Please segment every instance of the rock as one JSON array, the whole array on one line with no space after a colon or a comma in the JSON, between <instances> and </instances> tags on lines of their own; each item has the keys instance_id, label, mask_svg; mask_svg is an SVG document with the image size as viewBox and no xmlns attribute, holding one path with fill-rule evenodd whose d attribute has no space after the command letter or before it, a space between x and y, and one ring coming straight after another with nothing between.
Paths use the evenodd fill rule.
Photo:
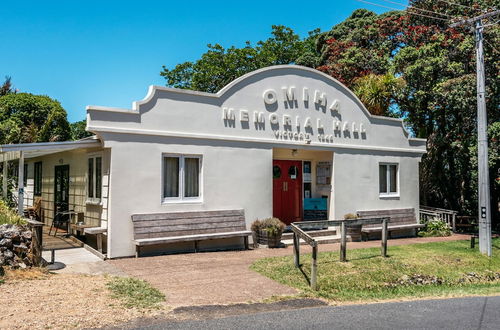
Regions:
<instances>
[{"instance_id":1,"label":"rock","mask_svg":"<svg viewBox=\"0 0 500 330\"><path fill-rule=\"evenodd\" d=\"M24 239L29 240L31 241L32 237L32 232L30 231L26 231L22 232L22 235L21 235Z\"/></svg>"},{"instance_id":2,"label":"rock","mask_svg":"<svg viewBox=\"0 0 500 330\"><path fill-rule=\"evenodd\" d=\"M12 251L8 250L7 250L3 252L3 255L5 259L13 259L14 255L14 253Z\"/></svg>"},{"instance_id":3,"label":"rock","mask_svg":"<svg viewBox=\"0 0 500 330\"><path fill-rule=\"evenodd\" d=\"M7 238L2 238L4 239L0 240L0 246L6 247L8 248L12 247L13 244L11 239Z\"/></svg>"},{"instance_id":4,"label":"rock","mask_svg":"<svg viewBox=\"0 0 500 330\"><path fill-rule=\"evenodd\" d=\"M28 247L23 243L16 245L13 246L14 251L20 253L26 252L28 251Z\"/></svg>"},{"instance_id":5,"label":"rock","mask_svg":"<svg viewBox=\"0 0 500 330\"><path fill-rule=\"evenodd\" d=\"M5 274L5 272L1 262L0 263L0 276L4 276Z\"/></svg>"}]
</instances>

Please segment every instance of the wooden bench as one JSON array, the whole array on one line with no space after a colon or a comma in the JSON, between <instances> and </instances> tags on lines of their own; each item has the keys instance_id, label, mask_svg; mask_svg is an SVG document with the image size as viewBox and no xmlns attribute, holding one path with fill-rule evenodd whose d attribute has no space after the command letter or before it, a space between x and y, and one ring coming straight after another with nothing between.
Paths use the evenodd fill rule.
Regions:
<instances>
[{"instance_id":1,"label":"wooden bench","mask_svg":"<svg viewBox=\"0 0 500 330\"><path fill-rule=\"evenodd\" d=\"M407 233L411 231L411 235L414 236L416 229L424 227L426 225L418 223L415 214L414 208L408 208L404 209L373 210L369 211L357 211L357 216L364 218L391 217L388 227L389 236L394 231ZM370 235L370 234L382 232L382 227L378 224L373 224L371 225L363 225L361 232L366 241Z\"/></svg>"},{"instance_id":2,"label":"wooden bench","mask_svg":"<svg viewBox=\"0 0 500 330\"><path fill-rule=\"evenodd\" d=\"M83 228L85 234L96 235L97 244L97 248L98 252L103 253L102 245L103 239L102 241L103 233L104 235L107 231L107 229L106 228L98 227L85 227L87 228Z\"/></svg>"},{"instance_id":3,"label":"wooden bench","mask_svg":"<svg viewBox=\"0 0 500 330\"><path fill-rule=\"evenodd\" d=\"M238 237L243 237L245 249L248 249L248 236L251 235L251 231L247 230L245 221L244 210L223 210L218 211L179 212L171 213L143 214L138 214L132 215L132 219L134 228L134 243L136 247L136 257L139 257L141 247L153 245L172 243L193 241L195 253L198 251L198 242L204 240L220 239Z\"/></svg>"}]
</instances>

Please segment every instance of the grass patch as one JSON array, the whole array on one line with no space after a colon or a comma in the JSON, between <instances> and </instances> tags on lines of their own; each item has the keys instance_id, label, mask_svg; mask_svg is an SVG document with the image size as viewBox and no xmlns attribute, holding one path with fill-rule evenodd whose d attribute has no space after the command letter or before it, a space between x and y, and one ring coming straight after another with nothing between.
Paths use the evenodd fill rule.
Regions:
<instances>
[{"instance_id":1,"label":"grass patch","mask_svg":"<svg viewBox=\"0 0 500 330\"><path fill-rule=\"evenodd\" d=\"M165 296L158 290L150 285L148 282L134 278L128 277L113 277L108 281L107 286L112 293L112 297L121 300L126 308L158 308L160 304L165 301Z\"/></svg>"},{"instance_id":2,"label":"grass patch","mask_svg":"<svg viewBox=\"0 0 500 330\"><path fill-rule=\"evenodd\" d=\"M45 279L49 277L50 275L46 268L40 267L31 267L24 269L12 269L14 268L3 266L3 275L0 271L0 284L13 281L34 280Z\"/></svg>"},{"instance_id":3,"label":"grass patch","mask_svg":"<svg viewBox=\"0 0 500 330\"><path fill-rule=\"evenodd\" d=\"M388 247L389 258L381 258L379 248L348 250L348 263L339 262L339 252L319 252L318 257L318 291L312 291L309 286L311 254L301 255L302 270L295 268L293 262L293 256L260 259L251 266L252 269L280 283L302 290L302 294L312 297L317 297L340 302L347 302L409 298L457 296L500 293L500 239L493 239L493 257L489 258L479 253L477 249L470 249L469 241L458 241L418 244Z\"/></svg>"}]
</instances>

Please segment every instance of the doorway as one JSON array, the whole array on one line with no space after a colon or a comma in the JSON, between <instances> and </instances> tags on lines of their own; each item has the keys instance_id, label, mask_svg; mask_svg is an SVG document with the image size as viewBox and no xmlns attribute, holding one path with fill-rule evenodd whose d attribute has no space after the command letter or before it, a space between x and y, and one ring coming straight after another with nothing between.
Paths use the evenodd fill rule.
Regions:
<instances>
[{"instance_id":1,"label":"doorway","mask_svg":"<svg viewBox=\"0 0 500 330\"><path fill-rule=\"evenodd\" d=\"M68 211L69 209L69 165L61 165L55 166L54 187L54 216L59 212Z\"/></svg>"},{"instance_id":2,"label":"doorway","mask_svg":"<svg viewBox=\"0 0 500 330\"><path fill-rule=\"evenodd\" d=\"M273 160L273 216L280 219L283 222L288 225L294 222L302 220L302 161L288 160Z\"/></svg>"}]
</instances>

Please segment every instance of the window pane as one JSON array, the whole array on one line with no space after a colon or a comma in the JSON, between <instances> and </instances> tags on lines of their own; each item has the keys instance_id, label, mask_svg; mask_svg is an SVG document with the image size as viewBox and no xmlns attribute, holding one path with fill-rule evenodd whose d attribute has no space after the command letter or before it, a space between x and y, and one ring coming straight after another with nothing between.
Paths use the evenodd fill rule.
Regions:
<instances>
[{"instance_id":1,"label":"window pane","mask_svg":"<svg viewBox=\"0 0 500 330\"><path fill-rule=\"evenodd\" d=\"M179 158L175 157L164 157L164 197L179 197Z\"/></svg>"},{"instance_id":2,"label":"window pane","mask_svg":"<svg viewBox=\"0 0 500 330\"><path fill-rule=\"evenodd\" d=\"M93 190L94 184L93 185L94 180L94 165L93 158L89 158L88 161L88 197L93 198L94 196L94 188Z\"/></svg>"},{"instance_id":3,"label":"window pane","mask_svg":"<svg viewBox=\"0 0 500 330\"><path fill-rule=\"evenodd\" d=\"M184 197L199 197L199 158L185 158L184 161Z\"/></svg>"},{"instance_id":4,"label":"window pane","mask_svg":"<svg viewBox=\"0 0 500 330\"><path fill-rule=\"evenodd\" d=\"M101 198L102 184L102 158L100 157L96 157L95 160L96 181L95 192L96 198Z\"/></svg>"},{"instance_id":5,"label":"window pane","mask_svg":"<svg viewBox=\"0 0 500 330\"><path fill-rule=\"evenodd\" d=\"M388 165L379 165L379 192L382 193L387 193L387 171L386 166Z\"/></svg>"},{"instance_id":6,"label":"window pane","mask_svg":"<svg viewBox=\"0 0 500 330\"><path fill-rule=\"evenodd\" d=\"M395 165L391 165L389 166L390 176L390 192L393 193L397 192L397 166Z\"/></svg>"},{"instance_id":7,"label":"window pane","mask_svg":"<svg viewBox=\"0 0 500 330\"><path fill-rule=\"evenodd\" d=\"M24 164L23 175L23 184L25 188L27 184L28 174L28 164Z\"/></svg>"},{"instance_id":8,"label":"window pane","mask_svg":"<svg viewBox=\"0 0 500 330\"><path fill-rule=\"evenodd\" d=\"M42 162L36 162L34 165L34 194L37 195L41 195L42 172Z\"/></svg>"}]
</instances>

